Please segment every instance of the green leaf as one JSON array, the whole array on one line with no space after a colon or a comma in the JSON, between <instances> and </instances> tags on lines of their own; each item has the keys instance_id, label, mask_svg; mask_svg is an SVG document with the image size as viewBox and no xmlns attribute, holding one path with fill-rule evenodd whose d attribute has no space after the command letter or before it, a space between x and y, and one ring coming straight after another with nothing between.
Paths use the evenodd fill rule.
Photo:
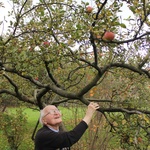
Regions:
<instances>
[{"instance_id":1,"label":"green leaf","mask_svg":"<svg viewBox=\"0 0 150 150\"><path fill-rule=\"evenodd\" d=\"M123 23L122 23L119 25L123 28L126 28L126 25Z\"/></svg>"},{"instance_id":2,"label":"green leaf","mask_svg":"<svg viewBox=\"0 0 150 150\"><path fill-rule=\"evenodd\" d=\"M79 24L76 25L77 29L81 29L81 25Z\"/></svg>"},{"instance_id":3,"label":"green leaf","mask_svg":"<svg viewBox=\"0 0 150 150\"><path fill-rule=\"evenodd\" d=\"M132 12L135 13L135 7L131 6L129 7Z\"/></svg>"}]
</instances>

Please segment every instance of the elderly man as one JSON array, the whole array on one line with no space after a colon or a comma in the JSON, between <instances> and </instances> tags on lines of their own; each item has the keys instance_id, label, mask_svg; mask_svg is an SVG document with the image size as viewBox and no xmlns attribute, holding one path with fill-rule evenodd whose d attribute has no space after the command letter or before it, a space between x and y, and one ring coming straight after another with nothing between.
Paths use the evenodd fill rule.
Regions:
<instances>
[{"instance_id":1,"label":"elderly man","mask_svg":"<svg viewBox=\"0 0 150 150\"><path fill-rule=\"evenodd\" d=\"M59 131L60 124L62 123L62 120L60 111L53 105L49 105L47 106L42 110L41 111L40 121L43 125L43 127L37 131L35 138L35 150L70 150L70 147L78 141L84 133L88 127L89 124L95 111L99 108L99 105L97 103L91 102L88 106L85 116L82 120L73 130L69 131Z\"/></svg>"}]
</instances>

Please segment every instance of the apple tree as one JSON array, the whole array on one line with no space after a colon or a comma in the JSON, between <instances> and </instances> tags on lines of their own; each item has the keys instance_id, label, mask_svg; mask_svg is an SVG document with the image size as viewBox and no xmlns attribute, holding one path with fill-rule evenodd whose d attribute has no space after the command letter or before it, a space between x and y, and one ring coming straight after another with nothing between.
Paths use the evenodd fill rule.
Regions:
<instances>
[{"instance_id":1,"label":"apple tree","mask_svg":"<svg viewBox=\"0 0 150 150\"><path fill-rule=\"evenodd\" d=\"M0 95L4 97L9 95L22 102L34 105L42 109L44 104L58 104L78 101L86 105L91 101L97 101L102 106L98 111L102 113L108 120L110 126L115 128L115 125L110 122L115 122L116 115L110 117L108 113L115 112L121 112L128 115L135 114L139 115L143 114L150 115L149 107L150 63L150 3L145 0L140 1L136 0L129 1L129 0L94 0L91 7L88 2L80 1L82 2L59 0L55 1L51 0L41 0L37 1L27 0L10 0L12 8L9 12L9 16L10 20L7 30L2 30L0 42L0 80L2 81L0 85ZM1 20L1 28L6 24L6 20ZM123 16L127 9L131 14ZM145 126L139 123L141 127L147 131ZM125 114L123 118L127 116Z\"/></svg>"}]
</instances>

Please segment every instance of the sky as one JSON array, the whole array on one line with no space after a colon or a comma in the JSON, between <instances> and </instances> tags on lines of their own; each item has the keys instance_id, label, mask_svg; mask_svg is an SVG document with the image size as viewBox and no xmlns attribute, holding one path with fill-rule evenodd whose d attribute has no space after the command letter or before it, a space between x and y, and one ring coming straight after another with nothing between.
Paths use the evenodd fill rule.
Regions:
<instances>
[{"instance_id":1,"label":"sky","mask_svg":"<svg viewBox=\"0 0 150 150\"><path fill-rule=\"evenodd\" d=\"M4 24L0 25L0 35L4 34L3 33L2 31L4 31L4 33L7 29L10 19L11 18L7 17L9 9L10 11L11 9L11 5L10 0L0 0L0 4L1 2L4 3L4 7L0 7L0 12L2 12L0 16L0 24L1 22L1 21L6 20L7 20L8 23L5 22ZM122 12L118 14L122 16L122 18L128 17L126 16L128 15L132 15L131 11L129 11L129 10L125 4L125 2L122 8L123 12ZM83 1L85 2L89 2L89 5L93 6L94 4L93 0L82 0ZM81 0L79 0L78 1L80 4L81 2ZM39 0L34 0L35 2Z\"/></svg>"},{"instance_id":2,"label":"sky","mask_svg":"<svg viewBox=\"0 0 150 150\"><path fill-rule=\"evenodd\" d=\"M0 7L0 13L1 11L0 20L0 25L1 23L1 21L6 20L9 22L9 18L7 17L8 13L8 12L11 8L10 4L9 4L8 0L0 0L0 4L2 2L4 5L4 7ZM4 30L5 31L7 29L8 23L5 22L5 23L1 25L0 26L0 35L4 34L3 33L2 31Z\"/></svg>"}]
</instances>

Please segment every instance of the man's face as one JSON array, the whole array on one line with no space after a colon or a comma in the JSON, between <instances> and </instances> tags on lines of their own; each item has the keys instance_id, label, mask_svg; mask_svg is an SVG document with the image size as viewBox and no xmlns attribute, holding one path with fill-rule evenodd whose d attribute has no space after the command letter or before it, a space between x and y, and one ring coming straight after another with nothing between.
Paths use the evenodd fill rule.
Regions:
<instances>
[{"instance_id":1,"label":"man's face","mask_svg":"<svg viewBox=\"0 0 150 150\"><path fill-rule=\"evenodd\" d=\"M58 126L62 121L61 114L59 110L53 105L48 105L50 106L45 107L44 112L45 112L45 116L43 118L44 123L51 126Z\"/></svg>"}]
</instances>

